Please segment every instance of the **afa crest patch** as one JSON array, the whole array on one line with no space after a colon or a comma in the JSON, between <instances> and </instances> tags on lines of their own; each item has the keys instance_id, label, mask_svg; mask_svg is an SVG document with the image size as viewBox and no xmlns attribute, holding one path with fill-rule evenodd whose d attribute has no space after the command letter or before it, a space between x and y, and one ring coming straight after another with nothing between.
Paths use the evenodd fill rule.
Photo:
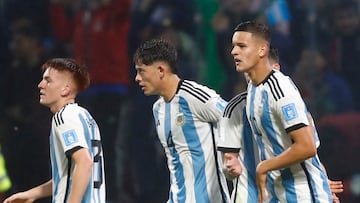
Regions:
<instances>
[{"instance_id":1,"label":"afa crest patch","mask_svg":"<svg viewBox=\"0 0 360 203\"><path fill-rule=\"evenodd\" d=\"M75 132L75 130L71 130L64 132L62 135L65 142L65 145L68 146L69 146L77 142L78 142L78 138Z\"/></svg>"},{"instance_id":2,"label":"afa crest patch","mask_svg":"<svg viewBox=\"0 0 360 203\"><path fill-rule=\"evenodd\" d=\"M282 110L285 120L288 121L298 117L298 112L297 114L296 108L294 103L290 103L292 104L287 104L289 105L282 106Z\"/></svg>"},{"instance_id":3,"label":"afa crest patch","mask_svg":"<svg viewBox=\"0 0 360 203\"><path fill-rule=\"evenodd\" d=\"M180 126L184 125L185 121L185 117L184 117L183 113L178 113L176 116L176 125Z\"/></svg>"}]
</instances>

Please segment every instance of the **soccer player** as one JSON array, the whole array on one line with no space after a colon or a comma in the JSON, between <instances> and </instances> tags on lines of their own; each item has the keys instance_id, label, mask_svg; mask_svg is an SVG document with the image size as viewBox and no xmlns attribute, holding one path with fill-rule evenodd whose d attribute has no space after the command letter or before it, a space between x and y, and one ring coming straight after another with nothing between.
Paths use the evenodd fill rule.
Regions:
<instances>
[{"instance_id":1,"label":"soccer player","mask_svg":"<svg viewBox=\"0 0 360 203\"><path fill-rule=\"evenodd\" d=\"M58 58L49 60L42 65L43 76L41 81L38 85L40 92L40 103L45 106L49 107L53 114L52 123L52 128L50 134L50 148L52 171L52 179L47 182L26 191L17 193L6 199L3 203L27 202L31 202L44 197L52 196L52 203L59 203L67 202L76 203L84 202L91 203L105 203L105 189L103 159L101 140L99 130L95 121L86 109L79 106L75 101L76 95L87 88L90 83L88 69L84 66L80 65L72 59Z\"/></svg>"},{"instance_id":2,"label":"soccer player","mask_svg":"<svg viewBox=\"0 0 360 203\"><path fill-rule=\"evenodd\" d=\"M154 39L146 42L139 47L134 55L134 62L137 73L135 78L145 95L160 95L159 99L153 104L153 113L158 137L165 151L167 158L168 168L170 172L170 185L169 198L168 202L209 203L224 203L229 202L229 195L225 177L220 167L220 157L218 157L216 148L217 140L216 128L219 120L225 107L226 103L215 91L209 88L192 81L180 79L177 73L177 52L173 45L163 40L158 39Z\"/></svg>"},{"instance_id":3,"label":"soccer player","mask_svg":"<svg viewBox=\"0 0 360 203\"><path fill-rule=\"evenodd\" d=\"M225 108L222 119L220 121L220 140L218 146L219 151L223 152L224 172L227 176L226 177L233 182L233 189L231 197L232 202L237 203L248 202L250 203L256 201L258 197L258 193L257 189L255 176L256 166L259 162L258 146L252 134L251 128L246 115L246 102L247 92L243 92L231 99ZM273 48L270 50L269 57L270 63L274 68L279 70L280 68L277 50ZM244 75L248 83L249 79L246 73Z\"/></svg>"},{"instance_id":4,"label":"soccer player","mask_svg":"<svg viewBox=\"0 0 360 203\"><path fill-rule=\"evenodd\" d=\"M246 111L251 128L260 149L260 162L256 168L256 182L259 194L258 202L332 202L332 197L326 174L321 167L321 163L317 155L314 131L309 121L306 107L297 89L288 77L283 75L280 71L274 70L269 61L268 55L270 46L270 32L268 26L252 21L248 21L239 24L235 29L232 40L233 46L231 53L234 58L236 66L236 70L240 72L246 72L251 80L248 85Z\"/></svg>"},{"instance_id":5,"label":"soccer player","mask_svg":"<svg viewBox=\"0 0 360 203\"><path fill-rule=\"evenodd\" d=\"M255 175L256 165L259 163L258 148L252 134L251 128L246 115L246 99L247 93L244 92L239 94L230 100L224 111L223 116L220 121L219 129L220 135L218 146L218 150L223 153L223 167L224 173L229 180L232 180L233 184L233 188L231 196L231 202L236 203L256 202L258 195L255 179Z\"/></svg>"},{"instance_id":6,"label":"soccer player","mask_svg":"<svg viewBox=\"0 0 360 203\"><path fill-rule=\"evenodd\" d=\"M258 151L258 147L254 141L248 120L247 120L245 108L246 104L246 91L236 96L230 100L224 111L223 117L220 122L220 136L221 138L218 145L218 150L223 151L225 169L224 167L224 173L228 175L228 179L233 179L233 185L234 189L231 196L232 202L252 202L256 201L258 194L255 181L255 170L256 166L259 162ZM330 185L331 190L333 197L333 203L339 203L340 201L336 194L337 193L341 193L343 189L342 181L336 181L328 180ZM272 67L276 70L280 70L279 57L278 52L276 48L271 48L269 52L269 61ZM310 113L308 115L313 127L314 127L315 133L316 146L318 147L320 144L315 126ZM249 81L245 74L248 83Z\"/></svg>"}]
</instances>

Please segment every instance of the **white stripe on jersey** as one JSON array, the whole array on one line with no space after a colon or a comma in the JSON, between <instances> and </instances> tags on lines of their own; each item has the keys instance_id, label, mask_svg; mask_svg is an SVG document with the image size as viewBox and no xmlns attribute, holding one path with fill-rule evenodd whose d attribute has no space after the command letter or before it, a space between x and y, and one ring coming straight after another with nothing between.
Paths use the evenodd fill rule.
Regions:
<instances>
[{"instance_id":1,"label":"white stripe on jersey","mask_svg":"<svg viewBox=\"0 0 360 203\"><path fill-rule=\"evenodd\" d=\"M255 87L250 82L248 86L247 109L247 114L254 134L260 149L260 154L261 160L269 159L280 154L292 145L292 139L287 133L309 124L306 107L298 91L289 78L280 72L274 70L262 83ZM273 198L271 201L276 201L275 196L282 202L311 202L314 198L316 202L331 202L331 194L326 175L321 168L319 158L316 156L306 160L299 164L295 164L290 167L279 170L271 171L268 176L268 181L269 191Z\"/></svg>"},{"instance_id":2,"label":"white stripe on jersey","mask_svg":"<svg viewBox=\"0 0 360 203\"><path fill-rule=\"evenodd\" d=\"M104 176L103 157L100 134L98 127L95 121L91 116L88 111L74 103L64 106L61 110L54 114L52 121L52 127L50 135L50 152L52 165L53 183L53 203L62 203L66 202L71 190L72 184L72 176L74 168L74 163L70 157L72 153L81 148L87 148L94 160L93 167L93 173L87 189L83 198L82 203L105 203L105 187Z\"/></svg>"},{"instance_id":3,"label":"white stripe on jersey","mask_svg":"<svg viewBox=\"0 0 360 203\"><path fill-rule=\"evenodd\" d=\"M216 92L204 86L198 84L192 81L180 81L177 92L173 99L169 102L165 102L163 98L159 98L153 105L153 112L158 136L167 157L171 183L168 203L188 202L221 203L229 201L228 191L225 178L220 168L218 157L217 157L215 132L214 128L221 116L226 104Z\"/></svg>"},{"instance_id":4,"label":"white stripe on jersey","mask_svg":"<svg viewBox=\"0 0 360 203\"><path fill-rule=\"evenodd\" d=\"M246 114L246 92L236 96L230 100L224 111L223 117L220 122L219 130L220 134L220 140L218 146L218 150L225 152L230 152L234 153L239 152L240 163L243 170L241 175L237 179L233 180L234 189L231 196L231 202L236 203L250 203L257 202L258 196L255 173L257 163L259 163L258 150L256 143L253 137L251 129Z\"/></svg>"}]
</instances>

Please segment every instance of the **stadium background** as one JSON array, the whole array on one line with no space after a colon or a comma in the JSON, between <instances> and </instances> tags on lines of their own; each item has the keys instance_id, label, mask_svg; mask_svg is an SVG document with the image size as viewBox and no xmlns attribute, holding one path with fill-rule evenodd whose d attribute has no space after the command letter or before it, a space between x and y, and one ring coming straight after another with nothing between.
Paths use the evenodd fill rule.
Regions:
<instances>
[{"instance_id":1,"label":"stadium background","mask_svg":"<svg viewBox=\"0 0 360 203\"><path fill-rule=\"evenodd\" d=\"M235 72L233 61L230 54L232 32L236 24L244 20L256 19L268 23L272 32L272 45L279 49L281 70L293 78L314 118L321 141L319 154L332 180L343 180L345 191L339 195L343 203L360 202L360 164L358 156L360 151L360 94L358 77L360 73L360 1L354 0L147 0L0 0L0 92L0 139L9 175L12 181L12 187L6 194L26 189L42 182L50 177L48 157L48 136L50 113L38 104L37 84L40 80L39 66L49 57L73 57L81 59L93 70L94 88L78 99L88 106L104 131L103 136L112 135L104 147L113 148L108 162L111 178L107 183L111 190L108 194L109 202L145 202L149 203L164 202L167 198L168 174L164 155L153 128L151 106L156 97L145 97L134 82L134 71L131 55L140 43L153 37L162 37L171 40L179 50L179 68L181 77L198 81L215 89L227 99L244 90L246 85L242 76ZM119 70L116 74L109 72L114 63ZM94 105L107 106L107 112Z\"/></svg>"}]
</instances>

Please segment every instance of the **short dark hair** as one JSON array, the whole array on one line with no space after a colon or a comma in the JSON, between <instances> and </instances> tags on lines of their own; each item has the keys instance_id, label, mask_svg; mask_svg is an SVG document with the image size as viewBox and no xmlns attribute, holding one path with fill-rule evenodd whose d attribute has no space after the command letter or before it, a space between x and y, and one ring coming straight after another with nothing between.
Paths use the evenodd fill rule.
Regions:
<instances>
[{"instance_id":1,"label":"short dark hair","mask_svg":"<svg viewBox=\"0 0 360 203\"><path fill-rule=\"evenodd\" d=\"M260 23L256 21L244 21L246 22L242 22L235 27L234 31L236 32L238 31L242 31L251 33L256 36L260 37L266 41L270 44L271 39L271 35L270 28L265 24Z\"/></svg>"},{"instance_id":2,"label":"short dark hair","mask_svg":"<svg viewBox=\"0 0 360 203\"><path fill-rule=\"evenodd\" d=\"M133 58L133 62L136 64L141 64L150 65L154 63L154 62L161 61L168 63L172 72L176 74L177 74L177 51L175 47L175 46L164 40L160 39L151 39L151 40L144 42L136 51Z\"/></svg>"},{"instance_id":3,"label":"short dark hair","mask_svg":"<svg viewBox=\"0 0 360 203\"><path fill-rule=\"evenodd\" d=\"M269 52L269 60L275 62L273 63L278 63L280 62L279 53L277 48L271 46Z\"/></svg>"},{"instance_id":4,"label":"short dark hair","mask_svg":"<svg viewBox=\"0 0 360 203\"><path fill-rule=\"evenodd\" d=\"M47 60L44 64L43 64L41 68L44 73L47 68L53 68L60 71L67 71L71 73L76 83L78 92L80 92L86 89L87 89L90 84L90 78L88 69L85 65L81 64L80 64L75 60L71 58L55 58Z\"/></svg>"}]
</instances>

